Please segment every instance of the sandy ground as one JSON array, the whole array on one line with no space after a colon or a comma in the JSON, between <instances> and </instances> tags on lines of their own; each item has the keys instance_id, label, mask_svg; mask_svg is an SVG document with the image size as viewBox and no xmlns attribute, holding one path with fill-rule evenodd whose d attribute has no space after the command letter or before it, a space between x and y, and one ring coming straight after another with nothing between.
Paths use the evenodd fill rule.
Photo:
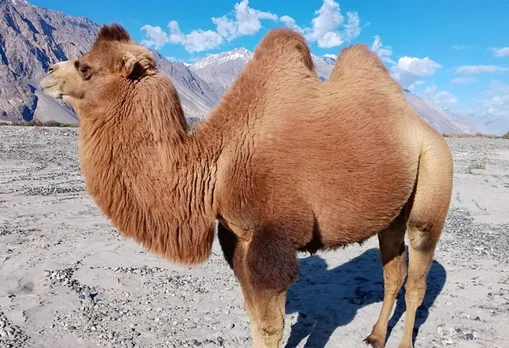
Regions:
<instances>
[{"instance_id":1,"label":"sandy ground","mask_svg":"<svg viewBox=\"0 0 509 348\"><path fill-rule=\"evenodd\" d=\"M132 241L123 239L101 214L84 190L76 152L76 130L23 127L0 127L0 347L74 347L250 347L250 333L238 283L223 258L216 241L211 259L199 267L189 268L171 264L148 253ZM509 347L509 172L509 140L449 139L455 162L454 191L451 211L428 278L428 294L418 314L415 347ZM377 241L375 237L361 247L356 245L334 252L299 255L301 277L289 290L284 341L286 347L365 347L362 341L369 333L381 307L383 288ZM402 291L391 322L392 330L386 347L396 347L402 334L404 304Z\"/></svg>"}]
</instances>

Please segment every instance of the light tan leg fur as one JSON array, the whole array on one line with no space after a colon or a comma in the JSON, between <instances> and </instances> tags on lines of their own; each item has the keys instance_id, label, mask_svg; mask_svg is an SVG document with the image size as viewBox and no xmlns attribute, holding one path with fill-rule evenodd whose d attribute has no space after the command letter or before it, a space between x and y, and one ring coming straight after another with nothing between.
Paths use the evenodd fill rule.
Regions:
<instances>
[{"instance_id":1,"label":"light tan leg fur","mask_svg":"<svg viewBox=\"0 0 509 348\"><path fill-rule=\"evenodd\" d=\"M407 272L404 238L406 230L406 226L405 222L402 218L398 218L391 227L378 234L379 243L384 277L384 297L382 307L378 319L373 328L371 333L364 341L375 348L383 348L385 345L388 324L394 305L398 293L402 285Z\"/></svg>"},{"instance_id":2,"label":"light tan leg fur","mask_svg":"<svg viewBox=\"0 0 509 348\"><path fill-rule=\"evenodd\" d=\"M420 241L428 236L423 236L421 231L413 229L409 231L409 263L408 278L405 287L405 291L406 313L404 325L404 332L400 343L399 348L413 348L412 340L416 313L418 308L422 303L425 296L427 286L426 281L427 275L432 262L435 246L423 249L419 247Z\"/></svg>"},{"instance_id":3,"label":"light tan leg fur","mask_svg":"<svg viewBox=\"0 0 509 348\"><path fill-rule=\"evenodd\" d=\"M253 348L279 348L283 337L285 318L285 309L286 291L278 293L264 291L253 294L251 303L247 310L251 319L251 323L253 342Z\"/></svg>"}]
</instances>

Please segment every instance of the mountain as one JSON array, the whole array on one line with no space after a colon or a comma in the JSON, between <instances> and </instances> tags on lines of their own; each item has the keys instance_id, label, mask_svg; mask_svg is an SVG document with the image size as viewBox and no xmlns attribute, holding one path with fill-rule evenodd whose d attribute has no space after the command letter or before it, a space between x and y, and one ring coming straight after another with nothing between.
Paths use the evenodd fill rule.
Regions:
<instances>
[{"instance_id":1,"label":"mountain","mask_svg":"<svg viewBox=\"0 0 509 348\"><path fill-rule=\"evenodd\" d=\"M191 117L203 117L219 102L220 96L217 90L198 75L186 64L179 62L171 62L156 51L152 51L155 57L159 69L164 73L170 77L176 88L179 94L186 116Z\"/></svg>"},{"instance_id":2,"label":"mountain","mask_svg":"<svg viewBox=\"0 0 509 348\"><path fill-rule=\"evenodd\" d=\"M72 109L66 104L44 96L38 88L38 83L49 66L55 62L76 57L89 50L100 26L84 17L74 17L33 5L21 0L0 0L0 121L12 121L37 119L42 120L55 120L67 123L77 124L78 120ZM186 116L194 121L205 116L219 101L222 94L233 82L252 56L252 52L244 48L238 48L230 51L209 55L191 64L170 61L155 51L153 52L160 70L171 78L180 96ZM471 133L471 129L464 121L433 104L405 90L408 102L431 126L443 133ZM312 55L317 74L322 81L328 79L337 57L333 55L316 56Z\"/></svg>"},{"instance_id":3,"label":"mountain","mask_svg":"<svg viewBox=\"0 0 509 348\"><path fill-rule=\"evenodd\" d=\"M442 133L451 134L472 134L476 132L468 123L457 116L450 113L440 108L431 101L423 99L412 93L406 89L402 91L411 107L430 125Z\"/></svg>"},{"instance_id":4,"label":"mountain","mask_svg":"<svg viewBox=\"0 0 509 348\"><path fill-rule=\"evenodd\" d=\"M190 69L193 71L211 86L214 90L220 94L230 86L241 71L244 66L252 56L251 52L244 48L236 48L235 50L209 55L203 58L190 65Z\"/></svg>"},{"instance_id":5,"label":"mountain","mask_svg":"<svg viewBox=\"0 0 509 348\"><path fill-rule=\"evenodd\" d=\"M329 78L332 71L332 69L336 61L336 56L328 54L321 57L312 54L312 59L315 66L315 68L317 75L321 81L326 80Z\"/></svg>"},{"instance_id":6,"label":"mountain","mask_svg":"<svg viewBox=\"0 0 509 348\"><path fill-rule=\"evenodd\" d=\"M220 94L230 87L245 65L254 54L245 48L237 48L229 51L209 55L201 59L190 65L190 69L198 75L205 81L211 85ZM330 55L319 57L313 54L312 57L317 73L321 80L328 79L333 65L335 61L336 56Z\"/></svg>"},{"instance_id":7,"label":"mountain","mask_svg":"<svg viewBox=\"0 0 509 348\"><path fill-rule=\"evenodd\" d=\"M473 124L478 132L486 134L491 134L499 136L505 135L509 127L509 119L507 116L500 114L503 112L495 113L483 112L485 113L468 113L463 116L472 124ZM506 114L509 110L503 110Z\"/></svg>"},{"instance_id":8,"label":"mountain","mask_svg":"<svg viewBox=\"0 0 509 348\"><path fill-rule=\"evenodd\" d=\"M98 26L86 18L67 16L59 12L49 10L31 5L25 1L7 0L0 0L0 96L0 120L31 120L37 107L37 97L29 83L39 79L53 62L64 59L84 53L91 44Z\"/></svg>"},{"instance_id":9,"label":"mountain","mask_svg":"<svg viewBox=\"0 0 509 348\"><path fill-rule=\"evenodd\" d=\"M57 120L74 124L78 122L72 108L60 101L45 97L38 89L38 82L52 63L80 56L89 50L99 29L99 25L83 17L72 17L59 12L32 5L25 1L17 0L0 0L0 121L17 121L37 119L42 120ZM171 62L156 52L153 52L161 70L172 78L182 100L187 117L202 117L220 100L217 92L184 64Z\"/></svg>"},{"instance_id":10,"label":"mountain","mask_svg":"<svg viewBox=\"0 0 509 348\"><path fill-rule=\"evenodd\" d=\"M191 65L191 69L197 73L202 79L213 85L220 95L232 84L244 66L252 56L252 53L244 48L210 55L203 58ZM474 129L464 120L441 109L431 101L422 99L408 90L404 90L405 97L414 110L434 128L443 133L475 133ZM326 80L329 78L337 58L337 56L330 54L322 56L311 55L313 60L317 74L321 81Z\"/></svg>"}]
</instances>

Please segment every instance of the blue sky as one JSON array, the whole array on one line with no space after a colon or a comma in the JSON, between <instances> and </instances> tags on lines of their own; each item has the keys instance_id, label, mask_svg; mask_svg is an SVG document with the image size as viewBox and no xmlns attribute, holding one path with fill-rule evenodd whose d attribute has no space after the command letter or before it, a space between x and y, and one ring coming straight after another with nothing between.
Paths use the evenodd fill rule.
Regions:
<instances>
[{"instance_id":1,"label":"blue sky","mask_svg":"<svg viewBox=\"0 0 509 348\"><path fill-rule=\"evenodd\" d=\"M274 0L200 0L178 1L87 0L85 6L62 0L31 0L32 4L63 12L70 15L87 17L101 25L115 21L126 27L134 39L160 51L163 55L183 61L191 62L208 54L241 47L253 50L263 35L271 28L286 25L302 32L315 55L338 54L341 49L352 43L366 43L378 52L394 76L403 86L443 107L462 114L490 114L509 119L509 3L502 0L473 1L469 0L385 1L321 0Z\"/></svg>"}]
</instances>

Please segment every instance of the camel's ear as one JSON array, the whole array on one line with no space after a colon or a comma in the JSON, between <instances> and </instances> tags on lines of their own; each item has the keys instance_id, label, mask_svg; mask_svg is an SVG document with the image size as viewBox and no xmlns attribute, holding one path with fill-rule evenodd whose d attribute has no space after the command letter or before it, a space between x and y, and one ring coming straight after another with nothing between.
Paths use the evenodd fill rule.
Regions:
<instances>
[{"instance_id":1,"label":"camel's ear","mask_svg":"<svg viewBox=\"0 0 509 348\"><path fill-rule=\"evenodd\" d=\"M146 58L137 58L133 53L128 52L123 55L122 61L122 66L123 74L125 78L133 78L141 76L143 72L152 66L152 62Z\"/></svg>"}]
</instances>

